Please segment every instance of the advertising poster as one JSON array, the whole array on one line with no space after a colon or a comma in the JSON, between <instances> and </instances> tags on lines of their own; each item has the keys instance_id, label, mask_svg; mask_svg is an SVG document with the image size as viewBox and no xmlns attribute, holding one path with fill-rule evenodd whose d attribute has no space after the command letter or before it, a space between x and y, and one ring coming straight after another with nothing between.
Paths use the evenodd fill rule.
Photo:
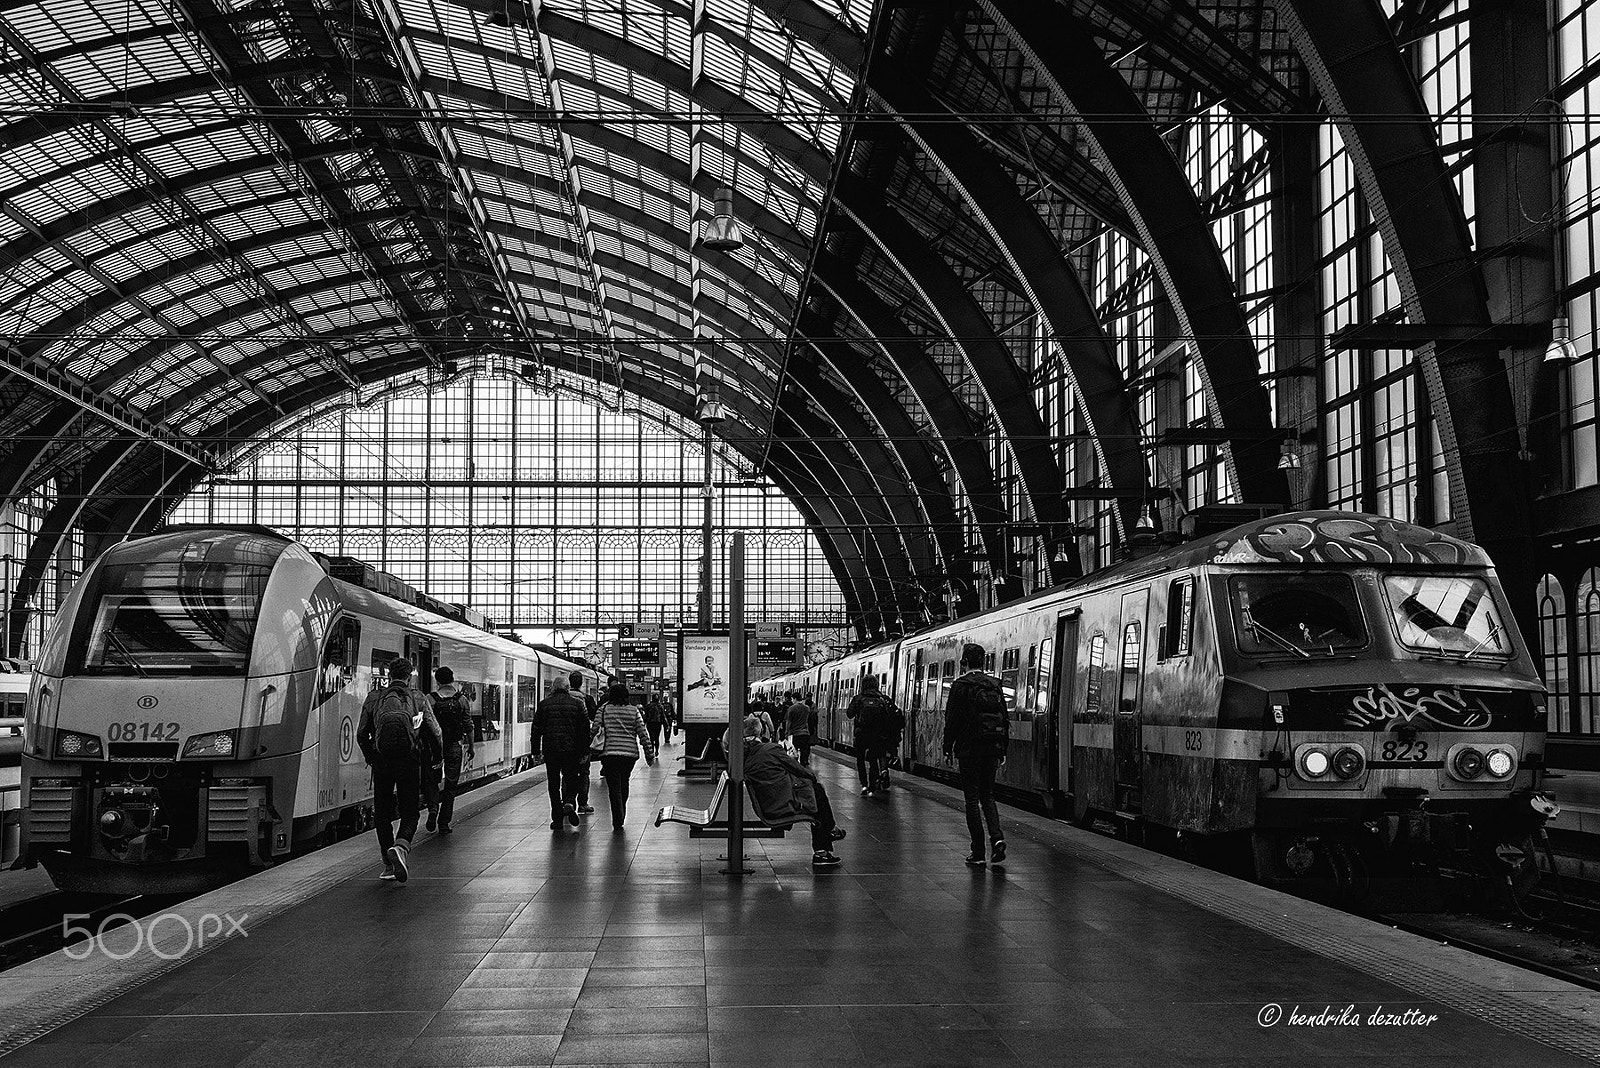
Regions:
<instances>
[{"instance_id":1,"label":"advertising poster","mask_svg":"<svg viewBox=\"0 0 1600 1068\"><path fill-rule=\"evenodd\" d=\"M729 670L730 636L726 634L683 634L679 640L679 706L682 724L727 724L729 711Z\"/></svg>"}]
</instances>

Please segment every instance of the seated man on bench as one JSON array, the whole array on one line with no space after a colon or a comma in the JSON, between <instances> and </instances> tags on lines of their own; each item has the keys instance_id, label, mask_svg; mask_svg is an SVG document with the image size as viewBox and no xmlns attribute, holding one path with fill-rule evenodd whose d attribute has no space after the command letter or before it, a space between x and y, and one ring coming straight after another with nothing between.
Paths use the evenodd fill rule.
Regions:
<instances>
[{"instance_id":1,"label":"seated man on bench","mask_svg":"<svg viewBox=\"0 0 1600 1068\"><path fill-rule=\"evenodd\" d=\"M811 822L814 867L832 867L843 863L831 850L832 842L845 837L845 831L836 827L832 810L823 786L813 771L788 754L780 745L751 736L745 738L744 782L758 816L770 826L786 826L805 819Z\"/></svg>"}]
</instances>

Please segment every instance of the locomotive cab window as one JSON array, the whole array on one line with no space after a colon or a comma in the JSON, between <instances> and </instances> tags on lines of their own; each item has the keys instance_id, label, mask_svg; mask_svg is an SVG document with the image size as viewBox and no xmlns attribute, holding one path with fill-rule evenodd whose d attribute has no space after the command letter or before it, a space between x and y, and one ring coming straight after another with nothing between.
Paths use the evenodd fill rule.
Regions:
<instances>
[{"instance_id":1,"label":"locomotive cab window","mask_svg":"<svg viewBox=\"0 0 1600 1068\"><path fill-rule=\"evenodd\" d=\"M1463 659L1477 657L1505 660L1512 652L1509 637L1501 623L1492 594L1484 581L1476 577L1444 575L1387 575L1384 580L1385 591L1401 642L1417 652Z\"/></svg>"},{"instance_id":2,"label":"locomotive cab window","mask_svg":"<svg viewBox=\"0 0 1600 1068\"><path fill-rule=\"evenodd\" d=\"M83 614L90 625L79 636L74 653L75 665L87 674L148 676L163 673L208 674L245 674L262 598L276 557L242 559L207 542L193 542L150 553L146 558L118 560L105 566L94 591L94 611Z\"/></svg>"},{"instance_id":3,"label":"locomotive cab window","mask_svg":"<svg viewBox=\"0 0 1600 1068\"><path fill-rule=\"evenodd\" d=\"M1166 617L1163 627L1163 640L1159 655L1163 659L1187 656L1190 652L1194 601L1194 581L1190 578L1175 579L1169 586Z\"/></svg>"},{"instance_id":4,"label":"locomotive cab window","mask_svg":"<svg viewBox=\"0 0 1600 1068\"><path fill-rule=\"evenodd\" d=\"M1348 575L1332 573L1236 575L1230 582L1235 634L1241 651L1252 655L1280 655L1301 658L1335 655L1339 651L1363 647L1368 641L1353 583Z\"/></svg>"}]
</instances>

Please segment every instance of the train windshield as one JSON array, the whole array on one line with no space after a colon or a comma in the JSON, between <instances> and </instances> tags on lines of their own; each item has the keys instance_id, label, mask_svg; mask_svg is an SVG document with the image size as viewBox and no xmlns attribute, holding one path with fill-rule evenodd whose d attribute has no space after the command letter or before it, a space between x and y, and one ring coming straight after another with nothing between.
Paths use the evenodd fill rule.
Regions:
<instances>
[{"instance_id":1,"label":"train windshield","mask_svg":"<svg viewBox=\"0 0 1600 1068\"><path fill-rule=\"evenodd\" d=\"M1477 577L1444 575L1389 575L1384 578L1385 590L1402 644L1421 653L1464 659L1476 657L1506 659L1513 652L1487 583Z\"/></svg>"},{"instance_id":2,"label":"train windshield","mask_svg":"<svg viewBox=\"0 0 1600 1068\"><path fill-rule=\"evenodd\" d=\"M178 540L139 559L109 560L99 575L91 625L80 647L79 670L87 674L132 675L179 674L245 674L260 605L275 560L282 547L259 538L267 552L253 553L237 539Z\"/></svg>"},{"instance_id":3,"label":"train windshield","mask_svg":"<svg viewBox=\"0 0 1600 1068\"><path fill-rule=\"evenodd\" d=\"M1339 655L1340 651L1364 646L1368 640L1352 579L1341 573L1313 573L1237 575L1230 582L1238 645L1246 654L1291 656L1299 658Z\"/></svg>"}]
</instances>

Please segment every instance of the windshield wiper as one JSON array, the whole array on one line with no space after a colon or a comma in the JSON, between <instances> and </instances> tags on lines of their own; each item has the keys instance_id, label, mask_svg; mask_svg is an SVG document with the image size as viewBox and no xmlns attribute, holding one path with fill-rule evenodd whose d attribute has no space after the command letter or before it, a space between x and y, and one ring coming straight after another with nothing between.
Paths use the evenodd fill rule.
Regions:
<instances>
[{"instance_id":1,"label":"windshield wiper","mask_svg":"<svg viewBox=\"0 0 1600 1068\"><path fill-rule=\"evenodd\" d=\"M1500 634L1497 624L1491 614L1487 620L1488 630L1484 638L1480 639L1474 647L1463 654L1462 660L1470 659L1480 651L1491 640L1495 641L1498 650L1509 658L1509 650L1501 649L1499 640Z\"/></svg>"},{"instance_id":2,"label":"windshield wiper","mask_svg":"<svg viewBox=\"0 0 1600 1068\"><path fill-rule=\"evenodd\" d=\"M132 655L114 630L107 630L108 644L113 646L123 659L127 665L132 667L140 677L149 678L149 673Z\"/></svg>"},{"instance_id":3,"label":"windshield wiper","mask_svg":"<svg viewBox=\"0 0 1600 1068\"><path fill-rule=\"evenodd\" d=\"M1242 616L1247 626L1257 635L1264 635L1269 638L1283 650L1299 657L1309 659L1312 654L1277 632L1255 621L1247 608L1242 611Z\"/></svg>"}]
</instances>

